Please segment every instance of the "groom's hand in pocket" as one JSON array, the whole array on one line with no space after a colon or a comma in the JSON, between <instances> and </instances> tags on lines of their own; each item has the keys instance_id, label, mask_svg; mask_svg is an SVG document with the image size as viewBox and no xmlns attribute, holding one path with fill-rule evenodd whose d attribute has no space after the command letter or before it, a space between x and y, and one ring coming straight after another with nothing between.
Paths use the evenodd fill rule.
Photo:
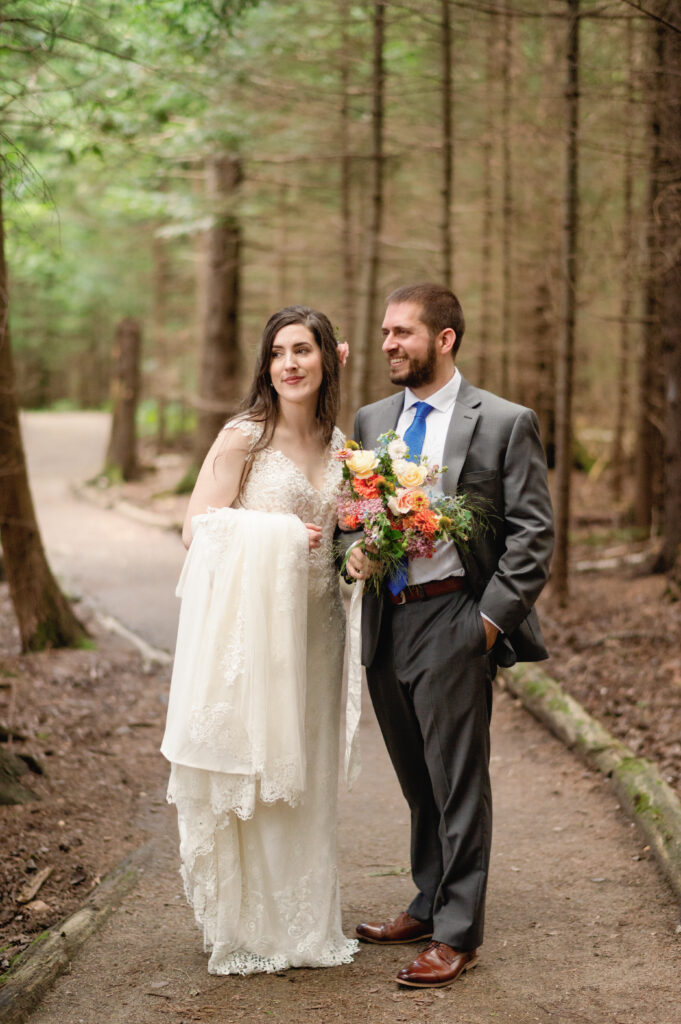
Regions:
<instances>
[{"instance_id":1,"label":"groom's hand in pocket","mask_svg":"<svg viewBox=\"0 0 681 1024\"><path fill-rule=\"evenodd\" d=\"M486 636L487 641L486 646L487 651L491 650L496 640L500 630L484 616L481 615Z\"/></svg>"}]
</instances>

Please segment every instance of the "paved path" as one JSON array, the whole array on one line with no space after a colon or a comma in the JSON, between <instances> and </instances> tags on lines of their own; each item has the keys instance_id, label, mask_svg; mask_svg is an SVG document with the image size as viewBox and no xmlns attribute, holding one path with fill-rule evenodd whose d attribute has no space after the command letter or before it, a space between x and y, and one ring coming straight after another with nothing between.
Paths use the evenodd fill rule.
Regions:
<instances>
[{"instance_id":1,"label":"paved path","mask_svg":"<svg viewBox=\"0 0 681 1024\"><path fill-rule=\"evenodd\" d=\"M681 1024L681 936L676 932L679 910L632 826L620 814L606 782L587 770L504 693L496 696L493 731L495 830L485 943L480 967L450 989L436 992L399 990L391 979L414 947L363 947L354 964L329 970L303 970L245 979L208 977L199 937L179 888L173 812L168 808L148 817L158 849L153 865L139 887L57 983L31 1021L35 1024L159 1024L195 1021L308 1023L317 1021L500 1024ZM73 502L63 479L96 470L101 459L102 422L87 416L48 420L44 416L27 418L27 438L43 527L52 563L88 594L154 643L171 646L176 610L172 590L181 555L176 539ZM361 725L365 768L354 791L341 796L340 861L344 914L348 933L359 918L400 910L409 901L407 814L369 710ZM77 457L71 462L69 437L76 440Z\"/></svg>"},{"instance_id":2,"label":"paved path","mask_svg":"<svg viewBox=\"0 0 681 1024\"><path fill-rule=\"evenodd\" d=\"M31 484L42 534L48 551L51 566L69 592L84 596L99 609L109 613L157 647L173 650L179 607L174 592L185 550L178 535L127 519L117 513L74 499L71 484L92 478L102 469L109 428L108 414L94 412L57 414L46 412L22 415L22 424Z\"/></svg>"}]
</instances>

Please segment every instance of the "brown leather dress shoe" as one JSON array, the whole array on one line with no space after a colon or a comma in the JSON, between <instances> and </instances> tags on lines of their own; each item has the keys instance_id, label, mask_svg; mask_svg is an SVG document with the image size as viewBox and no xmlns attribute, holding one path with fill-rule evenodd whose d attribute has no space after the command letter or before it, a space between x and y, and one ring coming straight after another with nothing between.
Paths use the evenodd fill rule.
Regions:
<instances>
[{"instance_id":1,"label":"brown leather dress shoe","mask_svg":"<svg viewBox=\"0 0 681 1024\"><path fill-rule=\"evenodd\" d=\"M406 912L402 912L392 920L382 923L360 923L356 929L356 934L365 941L380 944L405 944L431 938L432 934L432 923L419 921Z\"/></svg>"},{"instance_id":2,"label":"brown leather dress shoe","mask_svg":"<svg viewBox=\"0 0 681 1024\"><path fill-rule=\"evenodd\" d=\"M432 941L414 961L399 971L395 981L402 985L423 988L439 988L451 985L462 973L475 967L478 963L477 950L461 952L441 942Z\"/></svg>"}]
</instances>

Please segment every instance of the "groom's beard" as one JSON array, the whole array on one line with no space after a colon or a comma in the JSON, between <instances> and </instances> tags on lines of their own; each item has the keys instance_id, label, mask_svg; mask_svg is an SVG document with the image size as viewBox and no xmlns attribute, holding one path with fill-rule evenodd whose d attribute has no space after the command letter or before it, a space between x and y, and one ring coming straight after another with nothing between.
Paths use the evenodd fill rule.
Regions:
<instances>
[{"instance_id":1,"label":"groom's beard","mask_svg":"<svg viewBox=\"0 0 681 1024\"><path fill-rule=\"evenodd\" d=\"M435 377L436 357L435 339L430 339L426 355L423 359L409 358L406 366L390 371L390 377L391 383L405 387L416 388L431 384Z\"/></svg>"}]
</instances>

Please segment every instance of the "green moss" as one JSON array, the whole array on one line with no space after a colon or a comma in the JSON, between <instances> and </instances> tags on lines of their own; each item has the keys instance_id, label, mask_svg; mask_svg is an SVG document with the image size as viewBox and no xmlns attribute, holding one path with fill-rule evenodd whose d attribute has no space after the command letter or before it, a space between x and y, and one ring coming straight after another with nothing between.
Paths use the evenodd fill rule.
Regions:
<instances>
[{"instance_id":1,"label":"green moss","mask_svg":"<svg viewBox=\"0 0 681 1024\"><path fill-rule=\"evenodd\" d=\"M525 693L528 697L543 697L551 687L543 680L535 679L525 683L523 688Z\"/></svg>"},{"instance_id":2,"label":"green moss","mask_svg":"<svg viewBox=\"0 0 681 1024\"><path fill-rule=\"evenodd\" d=\"M98 643L91 637L84 635L78 639L74 645L75 649L88 650L98 650Z\"/></svg>"}]
</instances>

